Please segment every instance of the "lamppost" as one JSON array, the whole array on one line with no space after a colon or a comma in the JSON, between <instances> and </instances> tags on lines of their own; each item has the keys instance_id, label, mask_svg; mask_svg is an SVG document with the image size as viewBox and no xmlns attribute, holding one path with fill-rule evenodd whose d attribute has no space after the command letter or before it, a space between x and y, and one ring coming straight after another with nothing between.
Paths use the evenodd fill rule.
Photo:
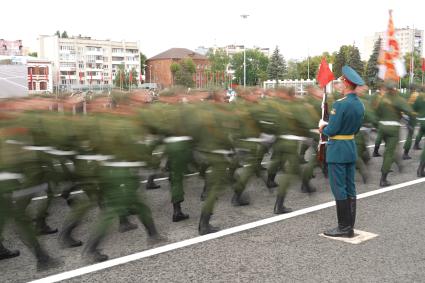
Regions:
<instances>
[{"instance_id":1,"label":"lamppost","mask_svg":"<svg viewBox=\"0 0 425 283\"><path fill-rule=\"evenodd\" d=\"M246 47L244 43L243 58L243 77L244 75L243 80L244 88L246 88ZM246 19L250 16L247 14L243 14L241 15L242 19Z\"/></svg>"}]
</instances>

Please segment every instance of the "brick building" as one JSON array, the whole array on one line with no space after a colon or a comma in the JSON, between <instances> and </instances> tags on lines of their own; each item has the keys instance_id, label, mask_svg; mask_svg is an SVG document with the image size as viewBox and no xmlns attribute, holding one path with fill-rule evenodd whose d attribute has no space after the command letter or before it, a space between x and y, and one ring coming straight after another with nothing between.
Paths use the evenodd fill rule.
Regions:
<instances>
[{"instance_id":1,"label":"brick building","mask_svg":"<svg viewBox=\"0 0 425 283\"><path fill-rule=\"evenodd\" d=\"M29 94L51 93L53 92L52 73L52 63L48 60L41 59L35 58L27 58L27 72L28 88Z\"/></svg>"},{"instance_id":2,"label":"brick building","mask_svg":"<svg viewBox=\"0 0 425 283\"><path fill-rule=\"evenodd\" d=\"M171 64L175 62L177 63L184 59L188 58L192 59L196 66L196 86L198 87L202 86L202 76L197 74L202 74L209 64L207 57L195 52L188 49L182 48L172 48L155 56L146 60L145 65L145 77L146 82L151 83L156 83L163 87L168 87L173 85L173 77L170 68Z\"/></svg>"}]
</instances>

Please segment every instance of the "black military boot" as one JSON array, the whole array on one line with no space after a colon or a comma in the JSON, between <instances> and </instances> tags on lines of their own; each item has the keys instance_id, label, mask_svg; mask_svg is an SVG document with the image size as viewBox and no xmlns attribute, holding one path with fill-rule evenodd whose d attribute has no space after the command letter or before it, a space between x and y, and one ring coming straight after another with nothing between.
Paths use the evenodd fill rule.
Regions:
<instances>
[{"instance_id":1,"label":"black military boot","mask_svg":"<svg viewBox=\"0 0 425 283\"><path fill-rule=\"evenodd\" d=\"M201 214L200 221L198 227L198 231L200 235L206 235L206 234L218 232L220 229L209 224L211 214L202 212Z\"/></svg>"},{"instance_id":2,"label":"black military boot","mask_svg":"<svg viewBox=\"0 0 425 283\"><path fill-rule=\"evenodd\" d=\"M189 215L182 212L181 206L181 202L176 202L178 203L173 203L173 207L174 211L173 213L172 220L173 222L177 222L185 220L189 218Z\"/></svg>"},{"instance_id":3,"label":"black military boot","mask_svg":"<svg viewBox=\"0 0 425 283\"><path fill-rule=\"evenodd\" d=\"M349 197L348 199L350 208L351 216L351 226L353 230L354 228L356 217L356 198L355 196L353 197Z\"/></svg>"},{"instance_id":4,"label":"black military boot","mask_svg":"<svg viewBox=\"0 0 425 283\"><path fill-rule=\"evenodd\" d=\"M280 214L289 213L293 211L292 209L284 206L284 201L285 197L283 196L277 196L274 208L274 213L276 214Z\"/></svg>"},{"instance_id":5,"label":"black military boot","mask_svg":"<svg viewBox=\"0 0 425 283\"><path fill-rule=\"evenodd\" d=\"M337 200L336 203L338 225L336 228L330 229L324 232L324 235L332 237L345 237L349 238L354 237L354 232L352 227L352 223L354 225L352 221L352 214L350 206L350 203L348 199L344 200Z\"/></svg>"},{"instance_id":6,"label":"black military boot","mask_svg":"<svg viewBox=\"0 0 425 283\"><path fill-rule=\"evenodd\" d=\"M422 150L422 149L419 144L420 143L415 141L413 148L415 150Z\"/></svg>"},{"instance_id":7,"label":"black military boot","mask_svg":"<svg viewBox=\"0 0 425 283\"><path fill-rule=\"evenodd\" d=\"M278 185L275 181L276 174L274 173L272 174L268 174L267 183L266 181L266 186L269 188L273 188L278 187Z\"/></svg>"},{"instance_id":8,"label":"black military boot","mask_svg":"<svg viewBox=\"0 0 425 283\"><path fill-rule=\"evenodd\" d=\"M407 149L405 149L402 157L403 160L408 160L412 159L409 155L409 150Z\"/></svg>"},{"instance_id":9,"label":"black military boot","mask_svg":"<svg viewBox=\"0 0 425 283\"><path fill-rule=\"evenodd\" d=\"M308 182L302 182L301 188L301 192L304 193L311 193L316 192L316 188L311 185L310 182L306 181Z\"/></svg>"},{"instance_id":10,"label":"black military boot","mask_svg":"<svg viewBox=\"0 0 425 283\"><path fill-rule=\"evenodd\" d=\"M417 176L420 177L425 177L425 161L421 161L418 168L417 172Z\"/></svg>"},{"instance_id":11,"label":"black military boot","mask_svg":"<svg viewBox=\"0 0 425 283\"><path fill-rule=\"evenodd\" d=\"M120 233L124 233L129 231L137 229L139 227L135 224L130 222L127 216L120 216L119 219L119 231Z\"/></svg>"},{"instance_id":12,"label":"black military boot","mask_svg":"<svg viewBox=\"0 0 425 283\"><path fill-rule=\"evenodd\" d=\"M242 192L237 192L235 191L233 196L231 202L233 206L245 206L250 204L250 200L248 195L245 192L245 194Z\"/></svg>"},{"instance_id":13,"label":"black military boot","mask_svg":"<svg viewBox=\"0 0 425 283\"><path fill-rule=\"evenodd\" d=\"M38 245L35 249L35 255L37 259L37 271L44 271L50 269L59 267L63 265L63 263L61 260L55 259L51 257L39 246Z\"/></svg>"},{"instance_id":14,"label":"black military boot","mask_svg":"<svg viewBox=\"0 0 425 283\"><path fill-rule=\"evenodd\" d=\"M374 145L376 146L374 148L373 155L371 156L376 157L381 157L381 154L379 152L379 146Z\"/></svg>"},{"instance_id":15,"label":"black military boot","mask_svg":"<svg viewBox=\"0 0 425 283\"><path fill-rule=\"evenodd\" d=\"M157 189L161 187L159 184L155 183L154 179L155 177L155 175L153 174L149 176L147 181L146 188L148 190Z\"/></svg>"},{"instance_id":16,"label":"black military boot","mask_svg":"<svg viewBox=\"0 0 425 283\"><path fill-rule=\"evenodd\" d=\"M383 187L391 186L391 184L387 179L388 173L382 173L380 181L380 186Z\"/></svg>"},{"instance_id":17,"label":"black military boot","mask_svg":"<svg viewBox=\"0 0 425 283\"><path fill-rule=\"evenodd\" d=\"M87 261L91 263L97 263L106 261L110 258L106 255L101 253L99 249L97 248L102 238L103 237L97 237L97 238L89 240L84 249L83 254Z\"/></svg>"},{"instance_id":18,"label":"black military boot","mask_svg":"<svg viewBox=\"0 0 425 283\"><path fill-rule=\"evenodd\" d=\"M0 241L0 260L14 258L14 257L18 257L20 254L19 250L10 250L4 247L2 243Z\"/></svg>"},{"instance_id":19,"label":"black military boot","mask_svg":"<svg viewBox=\"0 0 425 283\"><path fill-rule=\"evenodd\" d=\"M58 229L56 228L52 228L46 223L46 219L44 217L39 219L38 218L35 222L35 226L36 232L38 235L47 235L54 234L58 232Z\"/></svg>"},{"instance_id":20,"label":"black military boot","mask_svg":"<svg viewBox=\"0 0 425 283\"><path fill-rule=\"evenodd\" d=\"M77 225L77 223L76 222L69 225L64 226L64 227L59 236L59 241L60 245L64 248L72 248L82 246L82 241L74 239L72 236L72 232Z\"/></svg>"}]
</instances>

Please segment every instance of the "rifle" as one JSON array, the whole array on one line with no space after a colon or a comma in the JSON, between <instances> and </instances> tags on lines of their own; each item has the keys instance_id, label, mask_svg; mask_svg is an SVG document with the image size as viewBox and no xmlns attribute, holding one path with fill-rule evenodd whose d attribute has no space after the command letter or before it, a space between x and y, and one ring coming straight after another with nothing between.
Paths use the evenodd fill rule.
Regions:
<instances>
[{"instance_id":1,"label":"rifle","mask_svg":"<svg viewBox=\"0 0 425 283\"><path fill-rule=\"evenodd\" d=\"M328 140L327 136L321 133L320 132L320 137L319 141L318 148L317 158L323 169L326 161L326 145ZM323 96L321 109L322 107L322 117L321 115L322 120L328 122L329 120L329 114L328 110L327 97L326 91L325 89Z\"/></svg>"}]
</instances>

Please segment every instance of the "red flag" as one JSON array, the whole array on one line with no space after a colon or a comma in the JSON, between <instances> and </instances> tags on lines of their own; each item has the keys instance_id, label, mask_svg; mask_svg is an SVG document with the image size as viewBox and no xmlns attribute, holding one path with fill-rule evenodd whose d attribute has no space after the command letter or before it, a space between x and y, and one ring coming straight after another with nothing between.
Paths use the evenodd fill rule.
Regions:
<instances>
[{"instance_id":1,"label":"red flag","mask_svg":"<svg viewBox=\"0 0 425 283\"><path fill-rule=\"evenodd\" d=\"M321 88L323 88L330 82L335 79L334 75L330 69L325 57L323 57L321 62L317 76L317 80Z\"/></svg>"},{"instance_id":2,"label":"red flag","mask_svg":"<svg viewBox=\"0 0 425 283\"><path fill-rule=\"evenodd\" d=\"M142 74L140 72L139 79L140 83L142 83Z\"/></svg>"},{"instance_id":3,"label":"red flag","mask_svg":"<svg viewBox=\"0 0 425 283\"><path fill-rule=\"evenodd\" d=\"M422 71L425 72L425 58L422 58Z\"/></svg>"},{"instance_id":4,"label":"red flag","mask_svg":"<svg viewBox=\"0 0 425 283\"><path fill-rule=\"evenodd\" d=\"M81 72L79 72L80 83L82 84L82 80L83 82L82 77L83 73Z\"/></svg>"},{"instance_id":5,"label":"red flag","mask_svg":"<svg viewBox=\"0 0 425 283\"><path fill-rule=\"evenodd\" d=\"M129 78L129 84L133 83L132 82L132 71L130 71Z\"/></svg>"},{"instance_id":6,"label":"red flag","mask_svg":"<svg viewBox=\"0 0 425 283\"><path fill-rule=\"evenodd\" d=\"M30 66L30 80L31 86L33 81L33 76L32 69Z\"/></svg>"}]
</instances>

